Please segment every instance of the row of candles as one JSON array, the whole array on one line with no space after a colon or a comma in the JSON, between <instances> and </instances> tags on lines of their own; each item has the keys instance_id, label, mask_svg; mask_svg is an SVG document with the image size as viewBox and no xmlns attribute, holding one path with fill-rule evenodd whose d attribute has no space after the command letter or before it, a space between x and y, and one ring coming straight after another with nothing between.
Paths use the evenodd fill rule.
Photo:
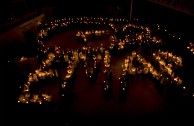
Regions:
<instances>
[{"instance_id":1,"label":"row of candles","mask_svg":"<svg viewBox=\"0 0 194 126\"><path fill-rule=\"evenodd\" d=\"M151 31L149 27L143 26L132 24L131 23L127 24L125 23L128 23L128 20L124 18L123 19L103 18L82 17L80 18L66 18L58 20L55 20L45 25L47 25L47 28L43 29L41 29L38 35L38 40L36 41L40 43L41 38L47 37L49 31L51 31L59 27L63 27L68 26L72 24L89 24L87 23L96 24L101 24L105 25L109 27L115 31L116 34L118 30L118 28L112 23L114 22L121 21L127 25L122 26L122 31L125 32L130 26L130 28L141 29L143 31L142 33L140 37L139 35L137 39L140 39L141 41L141 37L142 35L142 37L146 36L147 38L151 38L151 34L150 36ZM78 34L77 34L78 36L80 35ZM89 32L88 33L89 35Z\"/></svg>"},{"instance_id":2,"label":"row of candles","mask_svg":"<svg viewBox=\"0 0 194 126\"><path fill-rule=\"evenodd\" d=\"M144 31L145 34L149 37L151 37L151 29L150 28L146 26L142 26L129 23L130 24L127 24L122 27L122 31L126 31L128 28L141 29L143 31Z\"/></svg>"},{"instance_id":3,"label":"row of candles","mask_svg":"<svg viewBox=\"0 0 194 126\"><path fill-rule=\"evenodd\" d=\"M104 64L104 71L103 72L105 76L104 81L103 80L104 86L105 96L109 96L111 87L111 81L112 77L111 64L110 66L111 60L111 56L109 51L107 49L105 52L104 58L104 62L103 60Z\"/></svg>"},{"instance_id":4,"label":"row of candles","mask_svg":"<svg viewBox=\"0 0 194 126\"><path fill-rule=\"evenodd\" d=\"M64 89L68 87L66 86L70 83L71 85L71 80L73 79L77 65L79 61L79 56L77 51L73 51L72 56L68 61L68 66L67 67L66 74L63 78L62 76L63 82L61 83L61 87ZM61 95L64 96L64 94Z\"/></svg>"},{"instance_id":5,"label":"row of candles","mask_svg":"<svg viewBox=\"0 0 194 126\"><path fill-rule=\"evenodd\" d=\"M166 60L171 63L174 63L169 65L172 66L174 66L175 65L179 67L183 66L182 56L181 58L181 56L177 56L175 55L171 52L158 50L157 54L162 58Z\"/></svg>"},{"instance_id":6,"label":"row of candles","mask_svg":"<svg viewBox=\"0 0 194 126\"><path fill-rule=\"evenodd\" d=\"M86 43L87 42L89 38L87 38L93 35L97 36L101 36L104 35L109 34L109 31L107 30L92 30L90 31L78 31L76 35L76 37L81 38L82 38L82 40Z\"/></svg>"},{"instance_id":7,"label":"row of candles","mask_svg":"<svg viewBox=\"0 0 194 126\"><path fill-rule=\"evenodd\" d=\"M72 24L88 24L101 25L105 25L109 26L115 30L114 28L116 27L112 26L112 23L110 22L115 22L122 21L126 23L129 22L127 19L123 18L123 19L103 18L99 18L86 17L82 17L78 18L65 18L57 20L52 21L49 23L44 24L49 27L45 28L47 29L41 29L38 35L39 40L41 38L47 37L49 31L53 30L59 27L64 27L68 26Z\"/></svg>"},{"instance_id":8,"label":"row of candles","mask_svg":"<svg viewBox=\"0 0 194 126\"><path fill-rule=\"evenodd\" d=\"M136 41L146 43L146 42L149 43L150 41L156 43L161 43L161 40L159 40L155 37L151 37L151 32L150 28L145 26L141 26L129 23L130 24L127 24L121 27L122 31L127 33L127 34L124 41L127 41L128 43L129 37L132 41ZM91 31L82 32L84 31L77 31L79 32L75 35L78 37L82 36L81 37L86 41L86 36L92 34L92 33L96 35L97 36L102 34L103 33L109 34L108 33L110 32L107 30L103 30L101 31L97 30L93 31L95 30ZM117 33L118 29L113 23L109 23L108 25L113 29L115 33ZM141 32L137 33L137 31L135 31L131 30L132 28L138 30L136 29L140 29ZM127 31L130 27L130 32L128 31Z\"/></svg>"}]
</instances>

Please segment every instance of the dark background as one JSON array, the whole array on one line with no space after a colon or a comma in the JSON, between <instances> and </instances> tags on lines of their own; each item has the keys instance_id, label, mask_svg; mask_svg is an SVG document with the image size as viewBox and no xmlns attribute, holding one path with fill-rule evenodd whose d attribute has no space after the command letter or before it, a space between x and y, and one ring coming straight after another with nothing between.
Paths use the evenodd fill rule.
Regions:
<instances>
[{"instance_id":1,"label":"dark background","mask_svg":"<svg viewBox=\"0 0 194 126\"><path fill-rule=\"evenodd\" d=\"M118 17L130 17L130 0L93 0L89 1L83 0L79 1L71 0L68 1L64 0L25 0L27 1L19 0L3 0L0 6L0 26L10 23L7 27L3 27L3 31L10 29L19 24L42 13L46 14L48 21L56 18L67 17L87 16ZM134 22L150 26L154 25L158 23L164 26L173 32L181 36L184 36L184 40L179 45L175 44L177 46L181 46L186 44L190 41L194 40L193 30L194 26L194 18L192 15L186 14L182 12L171 9L149 2L145 0L134 0L133 11L133 17L139 19L140 21L132 21ZM56 119L52 119L53 115L49 113L48 115L44 113L44 114L37 113L36 115L18 115L14 111L15 102L8 99L13 97L11 96L17 87L14 87L13 83L18 80L16 75L13 79L10 77L17 74L17 69L13 64L8 66L5 73L8 78L4 78L7 84L12 85L11 90L7 90L10 86L6 85L5 88L1 88L2 92L6 92L2 95L6 100L3 99L4 103L5 103L1 110L5 111L3 115L5 118L5 115L10 123L14 119L18 120L19 124L24 124L23 120L27 116L31 118L27 121L31 121L35 123L44 122L45 119L55 120L57 122L62 122L62 125L70 125L64 121L66 120L61 117L61 113L55 114ZM178 118L190 117L186 113ZM30 15L28 18L22 18L23 16ZM32 117L38 117L34 121ZM1 64L1 69L5 69L3 67ZM186 104L183 106L191 106ZM4 54L9 53L8 51ZM3 76L1 74L1 79ZM172 119L174 116L172 114ZM192 107L186 108L188 109ZM26 123L29 124L30 122Z\"/></svg>"},{"instance_id":2,"label":"dark background","mask_svg":"<svg viewBox=\"0 0 194 126\"><path fill-rule=\"evenodd\" d=\"M93 16L116 17L130 17L130 6L131 0L94 0L90 1L82 0L78 1L74 0L65 1L57 0L4 0L0 6L0 25L7 24L5 23L12 22L11 24L17 24L27 19L23 17L28 15L28 18L31 18L44 12L47 17L50 20L63 17L68 17L89 16ZM194 28L193 24L194 20L193 15L188 14L180 11L174 10L146 0L133 0L133 12L132 17L139 18L143 19L144 24L160 23L172 29L177 32L182 33L184 32L185 35L193 39L192 30Z\"/></svg>"}]
</instances>

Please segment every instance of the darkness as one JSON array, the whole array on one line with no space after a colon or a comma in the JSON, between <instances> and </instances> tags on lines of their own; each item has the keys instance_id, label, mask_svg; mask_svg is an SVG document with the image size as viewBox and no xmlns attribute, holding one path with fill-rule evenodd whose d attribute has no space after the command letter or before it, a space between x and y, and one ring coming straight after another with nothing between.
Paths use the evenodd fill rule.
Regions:
<instances>
[{"instance_id":1,"label":"darkness","mask_svg":"<svg viewBox=\"0 0 194 126\"><path fill-rule=\"evenodd\" d=\"M11 124L14 120L18 120L14 123L29 125L34 123L36 125L42 124L63 125L67 126L74 125L119 125L148 123L146 124L163 123L169 121L175 123L182 121L190 122L193 116L194 108L193 110L194 102L193 97L182 96L173 97L169 97L169 106L163 111L157 114L153 113L138 115L132 115L119 118L119 115L113 116L115 115L109 117L101 115L97 115L86 118L80 113L72 114L74 113L68 113L68 109L62 109L63 111L52 112L48 111L43 111L44 107L34 106L18 106L17 100L19 92L17 84L25 83L24 75L15 62L11 62L7 63L8 60L13 59L15 60L24 54L29 57L35 57L37 54L36 47L33 42L35 41L35 36L29 33L25 33L27 45L22 44L16 40L9 48L2 46L0 47L2 59L1 62L1 82L0 80L2 96L2 105L1 110L3 114L1 120L3 119L6 124ZM89 1L83 0L79 1L69 0L71 1L51 0L26 0L27 4L23 4L22 2L11 2L9 1L4 1L0 8L0 30L2 34L18 25L39 15L45 13L47 20L50 21L54 19L62 18L86 16L97 17L107 17L130 18L130 0L93 0ZM191 84L192 89L194 89L194 65L194 55L191 55L186 48L189 42L194 42L194 37L193 33L194 25L194 16L175 10L144 0L133 0L133 8L132 23L148 26L153 29L153 34L160 34L167 42L165 47L177 54L182 56L185 64L180 74L185 80ZM160 24L161 28L168 29L168 32L181 37L181 41L171 39L165 32L157 33L156 24ZM34 14L26 19L22 17L30 13ZM30 112L28 108L34 108ZM171 89L178 91L179 87L176 89ZM32 111L37 109L37 113ZM29 74L26 72L25 76Z\"/></svg>"}]
</instances>

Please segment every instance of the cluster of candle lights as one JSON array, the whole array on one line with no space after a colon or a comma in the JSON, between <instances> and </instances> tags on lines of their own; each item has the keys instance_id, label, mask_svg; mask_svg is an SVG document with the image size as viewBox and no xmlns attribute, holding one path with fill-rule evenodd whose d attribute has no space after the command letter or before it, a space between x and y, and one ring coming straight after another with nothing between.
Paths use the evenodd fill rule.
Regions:
<instances>
[{"instance_id":1,"label":"cluster of candle lights","mask_svg":"<svg viewBox=\"0 0 194 126\"><path fill-rule=\"evenodd\" d=\"M22 92L19 97L18 99L18 103L27 103L25 104L32 103L37 103L41 104L46 101L51 101L51 95L44 93L39 94L39 93L32 94L30 91L30 86L32 86L35 82L36 84L39 80L43 80L47 78L51 78L55 76L55 71L54 71L51 69L47 70L49 71L43 71L42 69L39 69L35 70L35 73L30 73L28 77L28 80L26 84L24 84L22 91Z\"/></svg>"},{"instance_id":2,"label":"cluster of candle lights","mask_svg":"<svg viewBox=\"0 0 194 126\"><path fill-rule=\"evenodd\" d=\"M190 42L188 46L187 47L188 50L193 54L194 54L194 44Z\"/></svg>"},{"instance_id":3,"label":"cluster of candle lights","mask_svg":"<svg viewBox=\"0 0 194 126\"><path fill-rule=\"evenodd\" d=\"M46 23L47 28L41 29L37 37L37 44L39 45L38 49L44 54L48 53L47 58L46 60L42 60L42 64L40 68L34 72L36 73L30 73L28 78L28 82L24 86L23 90L19 98L18 103L24 103L37 102L41 105L43 101L51 101L51 96L47 94L43 93L40 95L34 94L33 96L30 92L29 88L32 84L40 79L44 79L47 77L51 78L58 75L57 71L51 69L44 71L45 68L49 68L56 59L56 53L48 52L48 49L45 49L44 42L44 38L48 37L49 32L60 27L66 27L73 24L81 24L85 25L89 24L98 25L105 25L109 27L116 33L118 32L118 28L114 24L114 22L122 22L127 25L122 26L122 31L126 33L124 40L118 39L115 35L111 37L113 42L110 46L105 47L101 46L100 48L83 47L80 52L77 50L67 51L60 54L64 59L65 62L68 63L67 71L67 75L63 78L63 82L61 85L62 88L66 88L67 80L72 77L75 69L77 65L82 59L86 64L87 58L87 53L92 53L96 50L101 50L102 55L94 57L97 59L101 59L96 57L102 57L104 54L104 64L105 68L104 73L107 73L106 76L110 76L111 69L110 66L110 62L111 56L109 51L117 47L117 50L123 50L127 44L133 44L138 43L140 46L142 42L146 44L153 43L157 44L162 43L161 39L151 35L151 30L149 27L141 26L129 23L129 20L124 18L123 19L119 18L104 18L82 17L79 18L64 18L59 20L55 20L49 23ZM173 63L178 66L182 66L182 58L176 56L171 53L160 51L153 53L153 57L160 65L163 72L159 72L153 67L151 63L146 61L142 56L134 51L131 54L125 61L123 65L123 71L125 76L126 71L131 74L143 73L146 74L150 72L156 80L161 80L163 76L162 74L165 70L170 76L170 78L165 78L170 80L170 79L178 84L182 84L184 82L179 77L175 75L172 69L172 62ZM110 31L106 30L99 31L90 31L82 32L84 31L79 31L76 36L79 37L81 36L87 42L87 37L93 34L98 36L99 35L106 34ZM132 61L135 57L143 66L143 69L133 67ZM105 86L104 90L108 90L109 85L107 82L108 80L104 79ZM166 59L172 61L171 63L167 64L161 59ZM130 29L141 29L142 31L138 33ZM189 45L188 49L193 49L193 44ZM157 24L158 30L162 29ZM185 89L185 86L182 87ZM164 31L167 32L167 30ZM64 96L64 94L61 95Z\"/></svg>"},{"instance_id":4,"label":"cluster of candle lights","mask_svg":"<svg viewBox=\"0 0 194 126\"><path fill-rule=\"evenodd\" d=\"M126 87L128 86L126 81L126 75L129 74L133 75L140 74L147 75L145 74L151 73L152 77L159 81L161 85L162 84L173 83L180 85L182 85L182 89L184 90L188 88L184 85L186 85L180 77L176 76L175 75L175 74L171 68L172 68L172 64L170 63L173 63L179 67L182 66L182 58L174 55L170 52L166 52L162 51L159 50L158 52L154 53L153 54L153 59L155 59L155 61L159 63L160 67L160 69L158 72L151 63L147 61L139 54L137 54L134 50L125 60L124 58L124 62L122 66L123 70L123 74L122 75L119 79L121 80L122 90L125 91L126 91ZM137 68L133 66L133 60L135 59L140 63L141 63L143 67L137 67ZM168 64L166 64L166 62L162 59L167 59ZM169 76L165 75L165 71L168 75L169 73Z\"/></svg>"},{"instance_id":5,"label":"cluster of candle lights","mask_svg":"<svg viewBox=\"0 0 194 126\"><path fill-rule=\"evenodd\" d=\"M61 86L64 90L66 88L69 82L69 80L70 80L75 76L73 76L75 72L75 70L79 61L79 57L77 56L79 56L77 50L73 50L75 51L68 52L72 54L72 58L71 56L68 60L67 56L68 58L68 55L64 55L64 60L65 58L68 64L66 72L66 74L63 78L63 82L62 82ZM64 94L61 95L64 96Z\"/></svg>"},{"instance_id":6,"label":"cluster of candle lights","mask_svg":"<svg viewBox=\"0 0 194 126\"><path fill-rule=\"evenodd\" d=\"M108 93L109 93L111 84L110 81L111 83L111 74L112 76L111 71L111 67L110 63L111 57L110 53L107 49L105 52L104 60L104 64L105 70L104 69L105 77L105 78L103 82L104 82L104 91Z\"/></svg>"},{"instance_id":7,"label":"cluster of candle lights","mask_svg":"<svg viewBox=\"0 0 194 126\"><path fill-rule=\"evenodd\" d=\"M169 76L170 74L171 84L172 82L173 81L178 84L182 84L183 82L181 78L177 76L175 76L175 74L172 69L172 66L174 66L170 63L166 64L166 62L162 59L160 55L166 54L166 58L169 62L170 59L173 59L173 61L175 64L176 65L183 65L179 63L182 63L182 60L181 59L177 61L175 61L181 57L179 57L173 56L172 53L162 52L161 53L159 49L158 53L153 53L153 56L155 60L159 63L161 71L162 71L160 75L163 76L163 74L161 74L166 72ZM171 58L168 58L169 57Z\"/></svg>"},{"instance_id":8,"label":"cluster of candle lights","mask_svg":"<svg viewBox=\"0 0 194 126\"><path fill-rule=\"evenodd\" d=\"M105 34L109 34L109 31L107 30L92 30L90 31L78 31L76 35L76 37L81 38L82 38L85 43L88 41L90 36L94 36L93 35L98 37L104 35Z\"/></svg>"}]
</instances>

